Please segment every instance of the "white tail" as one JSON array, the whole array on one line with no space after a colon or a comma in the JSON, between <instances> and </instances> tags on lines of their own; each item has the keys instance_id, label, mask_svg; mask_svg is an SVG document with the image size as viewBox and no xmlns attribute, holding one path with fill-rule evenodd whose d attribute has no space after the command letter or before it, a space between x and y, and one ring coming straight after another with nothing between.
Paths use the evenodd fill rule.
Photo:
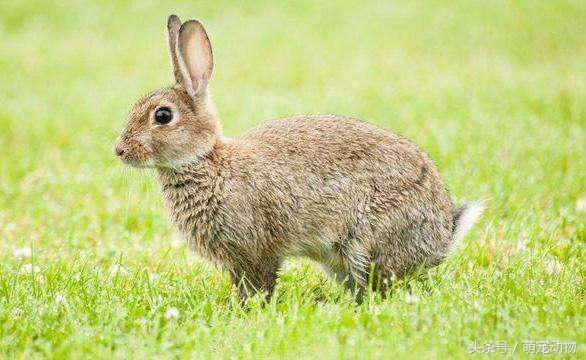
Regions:
<instances>
[{"instance_id":1,"label":"white tail","mask_svg":"<svg viewBox=\"0 0 586 360\"><path fill-rule=\"evenodd\" d=\"M482 201L474 202L466 203L456 210L454 217L454 226L453 239L449 251L449 253L453 252L461 243L465 236L470 230L474 224L482 214L485 207Z\"/></svg>"}]
</instances>

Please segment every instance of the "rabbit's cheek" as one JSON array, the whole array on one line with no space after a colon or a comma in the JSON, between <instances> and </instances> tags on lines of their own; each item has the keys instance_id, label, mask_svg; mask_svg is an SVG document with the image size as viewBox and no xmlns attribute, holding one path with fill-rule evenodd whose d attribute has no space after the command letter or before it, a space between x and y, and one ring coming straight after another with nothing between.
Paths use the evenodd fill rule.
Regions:
<instances>
[{"instance_id":1,"label":"rabbit's cheek","mask_svg":"<svg viewBox=\"0 0 586 360\"><path fill-rule=\"evenodd\" d=\"M136 137L137 148L141 148L143 152L152 153L153 151L153 141L152 137L150 133L145 131Z\"/></svg>"}]
</instances>

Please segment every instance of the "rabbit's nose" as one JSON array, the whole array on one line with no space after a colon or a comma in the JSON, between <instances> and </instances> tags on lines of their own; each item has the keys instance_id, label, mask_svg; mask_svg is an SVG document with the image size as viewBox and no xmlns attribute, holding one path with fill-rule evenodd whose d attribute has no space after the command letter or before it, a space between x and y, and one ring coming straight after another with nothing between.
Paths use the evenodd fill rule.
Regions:
<instances>
[{"instance_id":1,"label":"rabbit's nose","mask_svg":"<svg viewBox=\"0 0 586 360\"><path fill-rule=\"evenodd\" d=\"M122 146L119 144L118 143L115 147L115 152L117 156L122 156L124 154L124 150Z\"/></svg>"}]
</instances>

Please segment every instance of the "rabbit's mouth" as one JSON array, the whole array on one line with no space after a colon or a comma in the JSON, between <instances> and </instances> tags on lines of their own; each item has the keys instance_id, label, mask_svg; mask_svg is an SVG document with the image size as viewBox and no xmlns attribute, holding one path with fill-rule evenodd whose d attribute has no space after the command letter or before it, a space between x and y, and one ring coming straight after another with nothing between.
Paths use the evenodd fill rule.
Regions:
<instances>
[{"instance_id":1,"label":"rabbit's mouth","mask_svg":"<svg viewBox=\"0 0 586 360\"><path fill-rule=\"evenodd\" d=\"M154 162L150 159L139 159L138 157L127 154L129 155L125 155L119 156L122 162L125 164L135 168L151 168L155 166Z\"/></svg>"}]
</instances>

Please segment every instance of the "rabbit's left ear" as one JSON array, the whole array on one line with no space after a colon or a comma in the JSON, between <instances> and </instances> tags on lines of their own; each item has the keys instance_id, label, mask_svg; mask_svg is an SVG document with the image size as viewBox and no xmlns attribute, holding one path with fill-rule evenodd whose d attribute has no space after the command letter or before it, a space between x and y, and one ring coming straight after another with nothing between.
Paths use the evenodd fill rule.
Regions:
<instances>
[{"instance_id":1,"label":"rabbit's left ear","mask_svg":"<svg viewBox=\"0 0 586 360\"><path fill-rule=\"evenodd\" d=\"M180 26L177 44L177 55L181 76L181 83L190 96L194 99L199 96L205 96L208 84L212 74L213 66L213 58L211 45L206 32L202 24L196 20L191 20L184 23Z\"/></svg>"},{"instance_id":2,"label":"rabbit's left ear","mask_svg":"<svg viewBox=\"0 0 586 360\"><path fill-rule=\"evenodd\" d=\"M181 22L178 16L174 15L170 15L167 20L168 40L169 50L173 68L174 76L177 83L182 84L182 77L177 54L177 43L179 31L181 26Z\"/></svg>"}]
</instances>

